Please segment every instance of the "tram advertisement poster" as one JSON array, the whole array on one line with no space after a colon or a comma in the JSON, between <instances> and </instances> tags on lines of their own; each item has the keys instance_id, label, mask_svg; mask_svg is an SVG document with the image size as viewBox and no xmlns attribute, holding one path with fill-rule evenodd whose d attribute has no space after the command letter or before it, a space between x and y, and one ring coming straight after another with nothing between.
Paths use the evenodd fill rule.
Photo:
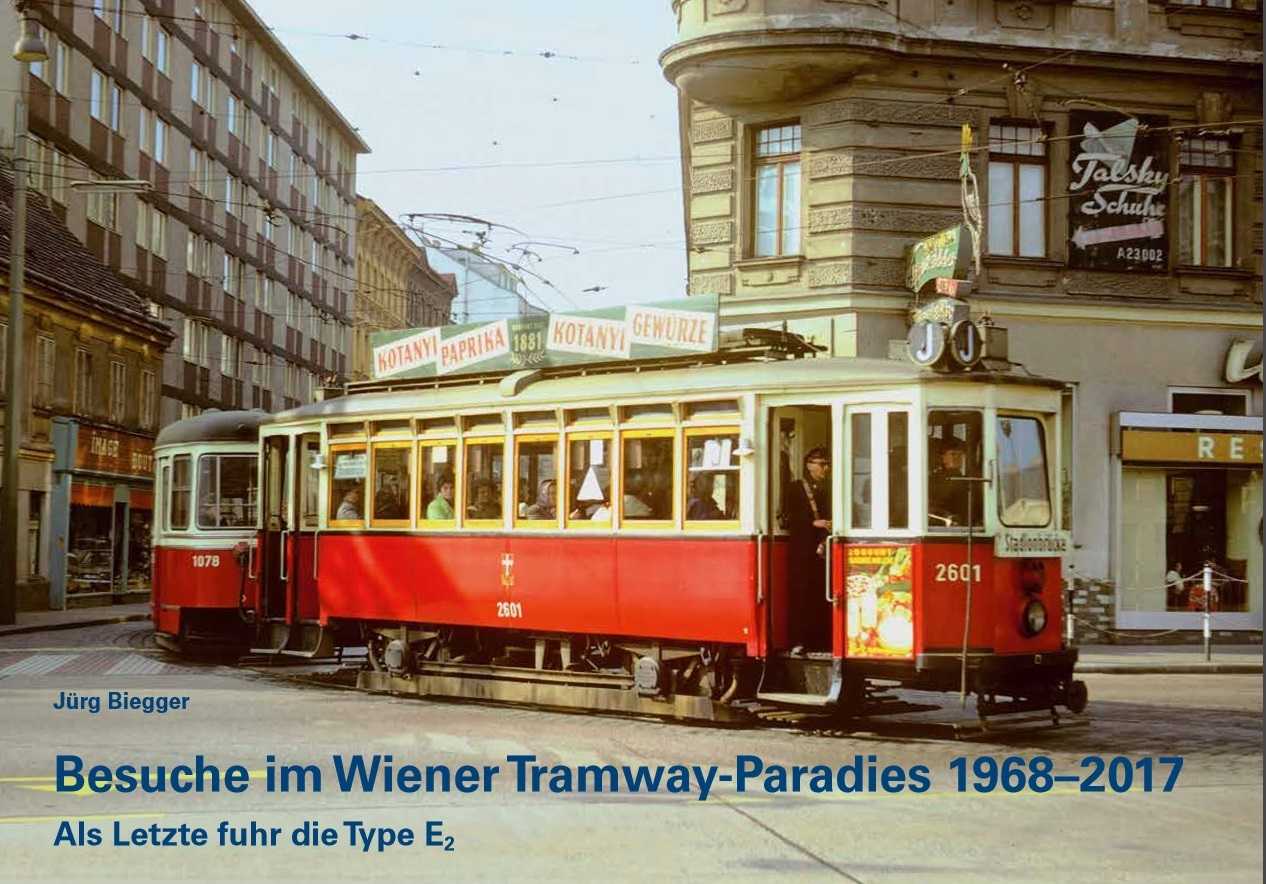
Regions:
<instances>
[{"instance_id":1,"label":"tram advertisement poster","mask_svg":"<svg viewBox=\"0 0 1266 884\"><path fill-rule=\"evenodd\" d=\"M1168 264L1168 195L1170 179L1169 140L1162 131L1168 124L1168 117L1151 116L1129 117L1110 112L1074 111L1069 118L1070 149L1069 208L1069 265L1074 268L1113 271L1167 272Z\"/></svg>"},{"instance_id":2,"label":"tram advertisement poster","mask_svg":"<svg viewBox=\"0 0 1266 884\"><path fill-rule=\"evenodd\" d=\"M847 567L846 588L846 656L853 657L910 658L914 650L911 547L885 545L881 546L848 546L846 554Z\"/></svg>"},{"instance_id":3,"label":"tram advertisement poster","mask_svg":"<svg viewBox=\"0 0 1266 884\"><path fill-rule=\"evenodd\" d=\"M378 332L371 336L374 378L406 378L531 368L715 352L718 346L718 296L702 295L684 299L654 303L624 305L596 310L521 316L489 322Z\"/></svg>"}]
</instances>

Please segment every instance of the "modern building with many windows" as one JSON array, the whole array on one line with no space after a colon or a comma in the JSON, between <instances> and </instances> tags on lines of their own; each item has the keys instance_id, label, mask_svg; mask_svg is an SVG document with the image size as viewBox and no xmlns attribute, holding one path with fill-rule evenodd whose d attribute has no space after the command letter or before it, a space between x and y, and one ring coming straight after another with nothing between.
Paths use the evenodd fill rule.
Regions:
<instances>
[{"instance_id":1,"label":"modern building with many windows","mask_svg":"<svg viewBox=\"0 0 1266 884\"><path fill-rule=\"evenodd\" d=\"M1199 630L1202 595L1166 575L1188 576L1210 560L1221 574L1214 627L1260 633L1262 626L1262 125L1261 20L1256 0L1016 2L989 0L893 6L810 0L673 0L679 37L660 57L665 75L678 89L691 292L719 294L728 325L787 324L841 355L901 356L915 299L907 285L906 249L926 236L966 222L963 195L974 177L979 195L979 270L971 273L970 309L1010 329L1011 360L1067 383L1061 470L1074 549L1065 561L1080 622L1086 629ZM963 125L972 128L967 167L960 165Z\"/></svg>"},{"instance_id":2,"label":"modern building with many windows","mask_svg":"<svg viewBox=\"0 0 1266 884\"><path fill-rule=\"evenodd\" d=\"M24 4L28 15L41 24L50 60L24 68L12 59L0 67L0 125L9 135L15 98L27 100L34 188L86 247L149 303L151 314L169 325L178 338L166 355L161 377L160 423L165 424L211 407L276 409L306 401L320 381L346 376L355 293L355 179L357 156L369 148L247 3L237 0L41 0ZM151 183L147 192L77 194L76 180L140 179ZM0 36L12 44L19 19L12 3L0 17Z\"/></svg>"}]
</instances>

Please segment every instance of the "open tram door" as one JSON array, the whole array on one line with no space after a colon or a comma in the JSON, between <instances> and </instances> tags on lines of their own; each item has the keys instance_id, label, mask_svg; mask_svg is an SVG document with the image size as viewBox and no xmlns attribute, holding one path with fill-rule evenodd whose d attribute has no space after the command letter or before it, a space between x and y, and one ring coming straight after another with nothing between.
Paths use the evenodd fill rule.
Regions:
<instances>
[{"instance_id":1,"label":"open tram door","mask_svg":"<svg viewBox=\"0 0 1266 884\"><path fill-rule=\"evenodd\" d=\"M262 529L260 537L258 635L254 652L309 657L328 656L333 653L333 638L320 624L317 585L319 517L320 439L317 433L285 432L263 437Z\"/></svg>"}]
</instances>

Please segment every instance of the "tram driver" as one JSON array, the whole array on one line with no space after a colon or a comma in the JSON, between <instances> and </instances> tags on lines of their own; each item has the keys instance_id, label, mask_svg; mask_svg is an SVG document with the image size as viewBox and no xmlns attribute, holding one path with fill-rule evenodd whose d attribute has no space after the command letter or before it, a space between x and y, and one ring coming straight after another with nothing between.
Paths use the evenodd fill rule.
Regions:
<instances>
[{"instance_id":1,"label":"tram driver","mask_svg":"<svg viewBox=\"0 0 1266 884\"><path fill-rule=\"evenodd\" d=\"M929 516L935 524L947 527L961 527L968 523L968 482L961 479L967 475L968 453L963 442L950 434L942 443L929 478ZM974 513L979 514L981 509L979 499L971 506Z\"/></svg>"}]
</instances>

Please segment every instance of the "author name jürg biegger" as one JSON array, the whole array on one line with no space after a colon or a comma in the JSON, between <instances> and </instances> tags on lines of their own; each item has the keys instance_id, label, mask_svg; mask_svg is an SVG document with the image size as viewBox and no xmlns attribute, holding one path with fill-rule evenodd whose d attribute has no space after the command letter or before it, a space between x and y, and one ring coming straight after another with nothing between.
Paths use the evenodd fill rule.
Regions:
<instances>
[{"instance_id":1,"label":"author name j\u00fcrg biegger","mask_svg":"<svg viewBox=\"0 0 1266 884\"><path fill-rule=\"evenodd\" d=\"M113 690L95 694L81 694L75 691L61 691L52 705L53 711L66 712L84 712L95 715L103 712L139 712L143 714L163 714L187 710L190 702L189 695L138 696L126 690Z\"/></svg>"}]
</instances>

